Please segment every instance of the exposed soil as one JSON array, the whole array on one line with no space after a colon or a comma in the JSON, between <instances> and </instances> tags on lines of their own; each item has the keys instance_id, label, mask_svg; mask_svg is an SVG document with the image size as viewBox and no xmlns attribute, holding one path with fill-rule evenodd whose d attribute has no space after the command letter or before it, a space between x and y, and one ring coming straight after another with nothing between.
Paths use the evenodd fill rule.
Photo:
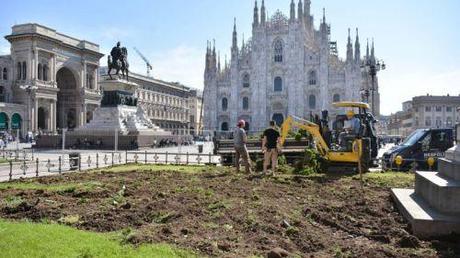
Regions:
<instances>
[{"instance_id":1,"label":"exposed soil","mask_svg":"<svg viewBox=\"0 0 460 258\"><path fill-rule=\"evenodd\" d=\"M390 197L389 189L370 184L365 186L363 194L358 180L347 177L330 176L324 177L306 177L284 176L272 178L252 178L245 175L228 173L224 170L208 168L202 173L191 174L175 172L145 172L69 174L61 177L51 177L25 181L49 185L90 182L91 187L70 189L63 191L35 190L0 190L0 200L16 198L22 201L16 205L9 205L5 202L0 202L0 217L14 219L27 218L37 222L58 221L81 229L100 232L124 231L126 242L134 244L164 242L193 250L202 255L225 257L245 257L255 255L265 256L271 249L280 248L303 257L460 257L460 237L453 236L445 239L422 241L411 235L408 226L397 212Z\"/></svg>"}]
</instances>

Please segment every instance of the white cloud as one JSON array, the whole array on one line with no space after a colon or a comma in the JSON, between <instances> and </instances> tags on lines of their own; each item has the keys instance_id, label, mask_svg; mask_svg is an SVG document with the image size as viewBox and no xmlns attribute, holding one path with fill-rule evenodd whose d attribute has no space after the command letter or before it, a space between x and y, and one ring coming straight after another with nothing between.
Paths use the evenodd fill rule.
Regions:
<instances>
[{"instance_id":1,"label":"white cloud","mask_svg":"<svg viewBox=\"0 0 460 258\"><path fill-rule=\"evenodd\" d=\"M389 77L385 76L380 78L381 104L382 114L387 114L401 110L401 103L411 99L416 96L425 95L428 93L431 95L460 95L460 69L452 70L437 74L430 74L419 72L409 74L400 76Z\"/></svg>"},{"instance_id":2,"label":"white cloud","mask_svg":"<svg viewBox=\"0 0 460 258\"><path fill-rule=\"evenodd\" d=\"M0 55L5 55L10 54L10 47L11 46L7 45L0 44Z\"/></svg>"},{"instance_id":3,"label":"white cloud","mask_svg":"<svg viewBox=\"0 0 460 258\"><path fill-rule=\"evenodd\" d=\"M147 56L153 67L153 77L166 81L175 82L179 82L187 86L197 88L203 88L204 57L202 51L185 45L181 45L174 48L165 50L160 52L155 52L152 54ZM130 62L131 70L137 73L144 74L146 73L146 68L145 64L139 56L134 51L130 51Z\"/></svg>"}]
</instances>

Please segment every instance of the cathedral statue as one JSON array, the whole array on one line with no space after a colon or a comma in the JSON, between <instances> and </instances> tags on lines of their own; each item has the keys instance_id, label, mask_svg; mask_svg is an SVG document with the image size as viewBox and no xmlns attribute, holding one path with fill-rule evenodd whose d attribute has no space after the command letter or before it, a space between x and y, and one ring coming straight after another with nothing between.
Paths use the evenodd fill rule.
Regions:
<instances>
[{"instance_id":1,"label":"cathedral statue","mask_svg":"<svg viewBox=\"0 0 460 258\"><path fill-rule=\"evenodd\" d=\"M121 43L117 41L117 46L113 47L111 52L109 56L108 57L108 74L111 80L112 79L113 79L111 75L112 68L116 70L115 74L119 77L119 73L121 70L122 74L122 77L120 78L124 79L129 80L128 75L129 77L129 73L128 52L126 48L127 47L121 47Z\"/></svg>"}]
</instances>

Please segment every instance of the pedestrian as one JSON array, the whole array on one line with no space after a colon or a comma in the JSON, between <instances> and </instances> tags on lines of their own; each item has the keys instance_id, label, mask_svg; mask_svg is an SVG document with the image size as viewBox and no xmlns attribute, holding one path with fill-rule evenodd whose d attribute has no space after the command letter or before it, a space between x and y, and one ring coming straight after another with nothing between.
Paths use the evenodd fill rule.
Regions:
<instances>
[{"instance_id":1,"label":"pedestrian","mask_svg":"<svg viewBox=\"0 0 460 258\"><path fill-rule=\"evenodd\" d=\"M245 167L245 171L247 175L252 173L251 168L250 159L246 144L247 142L247 137L246 133L244 129L245 125L246 124L244 120L240 120L237 125L237 127L234 131L234 137L235 159L235 163L236 171L238 174L240 167L240 159L242 159Z\"/></svg>"},{"instance_id":2,"label":"pedestrian","mask_svg":"<svg viewBox=\"0 0 460 258\"><path fill-rule=\"evenodd\" d=\"M278 161L278 155L280 151L278 145L280 142L280 134L277 129L275 121L270 121L270 127L264 131L262 145L264 155L263 174L267 174L268 167L271 162L272 168L272 175L275 175L277 165Z\"/></svg>"}]
</instances>

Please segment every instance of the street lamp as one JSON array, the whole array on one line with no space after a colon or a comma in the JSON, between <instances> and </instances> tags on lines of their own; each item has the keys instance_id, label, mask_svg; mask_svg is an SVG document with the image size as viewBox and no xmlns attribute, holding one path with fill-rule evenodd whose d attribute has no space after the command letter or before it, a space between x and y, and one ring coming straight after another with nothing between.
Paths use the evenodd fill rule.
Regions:
<instances>
[{"instance_id":1,"label":"street lamp","mask_svg":"<svg viewBox=\"0 0 460 258\"><path fill-rule=\"evenodd\" d=\"M30 103L32 92L38 88L37 86L27 85L20 85L19 88L23 90L27 93L28 96L27 101L27 135L30 130ZM37 112L36 110L35 112Z\"/></svg>"},{"instance_id":2,"label":"street lamp","mask_svg":"<svg viewBox=\"0 0 460 258\"><path fill-rule=\"evenodd\" d=\"M369 95L373 96L372 97L372 113L375 114L375 90L376 92L375 85L375 76L376 78L378 72L386 69L386 65L383 60L368 59L362 63L361 68L371 76L372 83L371 85L371 89L364 89L363 88L362 93L364 90L364 97L366 97L366 102L369 103ZM369 90L371 91L371 94L369 94Z\"/></svg>"}]
</instances>

